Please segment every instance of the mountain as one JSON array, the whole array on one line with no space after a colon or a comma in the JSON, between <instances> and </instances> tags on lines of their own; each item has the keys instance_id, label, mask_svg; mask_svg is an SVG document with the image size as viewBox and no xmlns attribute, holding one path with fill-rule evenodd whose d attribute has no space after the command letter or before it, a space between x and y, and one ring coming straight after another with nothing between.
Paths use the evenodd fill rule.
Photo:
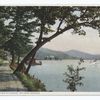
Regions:
<instances>
[{"instance_id":1,"label":"mountain","mask_svg":"<svg viewBox=\"0 0 100 100\"><path fill-rule=\"evenodd\" d=\"M38 59L45 59L47 57L54 57L58 59L73 59L75 57L72 57L63 52L59 51L52 50L45 48L40 48L36 54L35 58L36 57Z\"/></svg>"},{"instance_id":2,"label":"mountain","mask_svg":"<svg viewBox=\"0 0 100 100\"><path fill-rule=\"evenodd\" d=\"M43 60L47 58L45 57L50 57L48 58L53 57L54 57L58 59L79 59L80 58L93 60L91 59L100 59L100 54L96 55L84 52L76 50L70 50L65 52L52 50L50 49L44 48L40 48L36 54L35 58L36 56L36 59L42 59Z\"/></svg>"},{"instance_id":3,"label":"mountain","mask_svg":"<svg viewBox=\"0 0 100 100\"><path fill-rule=\"evenodd\" d=\"M81 58L82 57L84 59L100 59L100 54L96 55L83 52L76 50L71 50L67 51L64 53L70 56Z\"/></svg>"}]
</instances>

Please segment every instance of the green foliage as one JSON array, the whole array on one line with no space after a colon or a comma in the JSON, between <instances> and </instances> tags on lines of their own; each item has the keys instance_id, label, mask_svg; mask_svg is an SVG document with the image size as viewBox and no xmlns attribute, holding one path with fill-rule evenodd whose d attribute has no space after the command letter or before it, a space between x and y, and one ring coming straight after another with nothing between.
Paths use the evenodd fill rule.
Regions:
<instances>
[{"instance_id":1,"label":"green foliage","mask_svg":"<svg viewBox=\"0 0 100 100\"><path fill-rule=\"evenodd\" d=\"M30 54L27 55L25 59L23 59L22 63L25 63L27 59L32 58L38 50L38 49L51 40L64 33L65 31L67 34L67 31L72 30L74 34L77 33L80 35L85 35L86 33L84 29L84 27L90 27L99 31L100 33L100 7L76 7L72 6L62 7L63 6L57 7L51 7L53 6L45 7L41 6L21 7L13 7L9 6L11 7L0 7L0 46L4 48L6 51L10 52L11 55L20 57L29 52ZM30 39L33 35L34 42L32 45L32 43L31 39ZM29 51L31 48L33 51L34 52Z\"/></svg>"},{"instance_id":2,"label":"green foliage","mask_svg":"<svg viewBox=\"0 0 100 100\"><path fill-rule=\"evenodd\" d=\"M27 86L28 91L46 91L45 86L40 80L36 78L29 75L27 75L17 72L16 74L21 81L26 88Z\"/></svg>"},{"instance_id":3,"label":"green foliage","mask_svg":"<svg viewBox=\"0 0 100 100\"><path fill-rule=\"evenodd\" d=\"M84 29L84 27L90 27L99 31L100 29L100 7L74 7L70 6L65 7L59 6L61 7L51 7L53 6L46 7L40 6L37 6L33 7L28 7L28 9L27 11L27 7L20 7L17 9L21 10L21 15L19 14L18 18L20 16L25 12L27 12L24 14L28 16L29 17L23 16L27 19L32 18L29 22L28 25L32 25L35 27L34 32L34 47L31 52L30 51L26 57L22 60L21 64L24 64L28 58L34 58L36 53L38 50L40 48L45 44L55 38L61 34L63 34L65 31L67 34L67 31L72 30L74 34L77 33L80 35L85 35L86 33ZM29 71L31 64L29 64L27 72ZM20 67L23 65L19 65L19 68L18 66L17 70L21 69ZM31 26L26 29L32 30L30 29L32 29ZM22 14L23 8L26 9ZM21 22L20 20L19 22ZM21 26L20 27L21 29Z\"/></svg>"},{"instance_id":4,"label":"green foliage","mask_svg":"<svg viewBox=\"0 0 100 100\"><path fill-rule=\"evenodd\" d=\"M66 79L63 80L64 82L68 84L67 89L69 89L69 90L74 92L75 91L77 90L76 86L82 86L83 85L82 80L84 77L80 76L80 71L84 70L85 68L84 67L80 68L79 67L79 66L76 67L72 65L68 65L67 68L67 72L64 73L64 74L66 78ZM83 62L79 61L81 62L77 65L79 65Z\"/></svg>"},{"instance_id":5,"label":"green foliage","mask_svg":"<svg viewBox=\"0 0 100 100\"><path fill-rule=\"evenodd\" d=\"M7 53L2 49L0 49L0 58L6 60L7 60Z\"/></svg>"},{"instance_id":6,"label":"green foliage","mask_svg":"<svg viewBox=\"0 0 100 100\"><path fill-rule=\"evenodd\" d=\"M40 19L39 24L44 24L44 34L47 33L49 33L49 30L53 30L56 32L57 31L63 30L64 28L68 26L72 26L73 32L75 33L79 33L79 35L85 35L86 33L83 29L82 27L91 27L95 29L99 29L100 27L100 19L99 21L100 15L100 7L33 7L34 11L33 9L34 13L34 16L38 18L39 21ZM55 30L54 29L53 27L52 29L53 24L54 26L56 23L57 27ZM62 25L65 26L65 27L62 27Z\"/></svg>"},{"instance_id":7,"label":"green foliage","mask_svg":"<svg viewBox=\"0 0 100 100\"><path fill-rule=\"evenodd\" d=\"M30 37L32 37L32 33L34 30L34 25L30 24L29 19L30 21L32 16L33 18L31 11L29 9L31 8L25 7L26 8L22 7L8 7L6 8L4 14L5 12L8 16L9 14L9 19L7 16L6 22L7 20L6 24L6 28L10 30L10 35L8 40L4 43L2 45L4 49L5 50L9 52L10 52L11 55L15 55L19 57L20 55L20 57L25 55L32 47L31 43L32 44Z\"/></svg>"}]
</instances>

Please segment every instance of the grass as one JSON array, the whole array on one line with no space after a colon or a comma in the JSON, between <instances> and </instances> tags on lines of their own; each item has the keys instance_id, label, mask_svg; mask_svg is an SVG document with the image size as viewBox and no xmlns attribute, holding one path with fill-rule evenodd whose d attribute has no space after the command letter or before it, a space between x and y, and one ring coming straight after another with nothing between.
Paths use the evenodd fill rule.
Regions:
<instances>
[{"instance_id":1,"label":"grass","mask_svg":"<svg viewBox=\"0 0 100 100\"><path fill-rule=\"evenodd\" d=\"M17 72L16 73L17 77L19 78L22 83L28 90L29 91L46 91L45 86L41 81L41 80L38 79L33 76L27 75L23 73Z\"/></svg>"},{"instance_id":2,"label":"grass","mask_svg":"<svg viewBox=\"0 0 100 100\"><path fill-rule=\"evenodd\" d=\"M0 60L0 66L4 65L3 64L3 60L1 58Z\"/></svg>"},{"instance_id":3,"label":"grass","mask_svg":"<svg viewBox=\"0 0 100 100\"><path fill-rule=\"evenodd\" d=\"M28 75L25 74L21 72L17 72L15 73L16 75L22 83L28 90L29 91L46 91L45 85L41 82L42 81L34 77L34 75L32 76L28 74ZM16 68L16 66L12 66L14 67L10 66L10 68L14 71Z\"/></svg>"}]
</instances>

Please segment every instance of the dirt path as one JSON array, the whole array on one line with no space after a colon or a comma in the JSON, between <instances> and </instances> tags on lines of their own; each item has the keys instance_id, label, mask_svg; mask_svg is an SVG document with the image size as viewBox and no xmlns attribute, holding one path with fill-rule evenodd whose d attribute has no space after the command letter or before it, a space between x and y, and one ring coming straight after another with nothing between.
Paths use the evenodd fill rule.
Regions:
<instances>
[{"instance_id":1,"label":"dirt path","mask_svg":"<svg viewBox=\"0 0 100 100\"><path fill-rule=\"evenodd\" d=\"M7 66L0 66L0 91L26 91L27 90L21 83L17 77L13 74L11 73L13 73L11 69L10 70L9 66L5 65Z\"/></svg>"}]
</instances>

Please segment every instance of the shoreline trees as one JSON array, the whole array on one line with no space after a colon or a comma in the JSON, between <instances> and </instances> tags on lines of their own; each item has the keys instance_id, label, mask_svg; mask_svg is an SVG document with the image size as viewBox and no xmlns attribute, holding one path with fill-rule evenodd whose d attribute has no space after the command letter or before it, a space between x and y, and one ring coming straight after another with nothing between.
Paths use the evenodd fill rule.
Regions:
<instances>
[{"instance_id":1,"label":"shoreline trees","mask_svg":"<svg viewBox=\"0 0 100 100\"><path fill-rule=\"evenodd\" d=\"M84 27L90 27L99 31L100 31L100 7L66 7L51 7L36 6L32 7L6 7L6 10L8 15L7 20L9 19L11 20L8 25L8 30L9 28L11 32L9 32L14 34L9 36L13 36L5 43L10 43L11 46L8 46L7 49L10 47L11 47L11 51L13 46L11 45L18 46L13 48L14 50L15 48L14 52L16 51L17 56L21 56L17 54L22 54L23 52L24 47L27 47L30 43L32 45L32 48L30 52L28 48L28 53L18 65L18 66L15 71L15 72L19 71L20 73L23 69L24 65L30 58L30 62L25 72L27 75L29 71L33 60L35 57L37 51L44 45L49 42L53 39L62 34L70 30L73 30L73 33L77 33L80 35L84 35L87 33L84 31ZM33 33L34 37L34 42L33 44L31 43L30 42L30 38ZM12 40L13 38L13 42L7 42ZM16 42L17 40L18 42L18 43ZM12 31L13 29L13 33ZM4 47L6 47L5 45Z\"/></svg>"}]
</instances>

